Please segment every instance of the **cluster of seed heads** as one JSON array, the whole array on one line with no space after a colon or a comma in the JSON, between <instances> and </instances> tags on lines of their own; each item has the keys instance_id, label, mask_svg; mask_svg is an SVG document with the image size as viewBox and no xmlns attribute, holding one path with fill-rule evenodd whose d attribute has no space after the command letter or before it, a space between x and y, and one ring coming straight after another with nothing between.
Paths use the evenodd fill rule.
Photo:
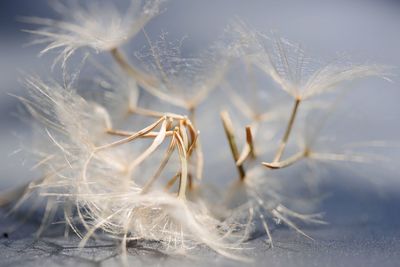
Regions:
<instances>
[{"instance_id":1,"label":"cluster of seed heads","mask_svg":"<svg viewBox=\"0 0 400 267\"><path fill-rule=\"evenodd\" d=\"M291 156L286 155L295 124L302 122L299 112L302 108L307 112L328 110L329 102L320 104L310 101L320 95L331 93L342 83L369 76L383 76L385 69L381 66L345 64L338 61L316 68L300 47L278 37L271 37L250 29L242 22L234 22L228 27L220 41L201 57L183 58L179 50L179 44L168 41L164 34L159 41L153 42L144 29L146 24L163 9L163 0L131 1L124 13L108 2L62 4L58 1L53 5L63 19L26 18L27 22L39 25L38 29L27 31L36 36L34 44L47 44L40 54L58 51L53 68L60 62L64 75L63 84L55 81L46 82L34 76L25 79L31 95L20 99L36 122L37 136L33 152L39 160L33 168L42 170L43 176L1 197L1 205L13 203L12 211L16 211L29 200L34 211L40 201L46 200L39 236L62 212L66 236L72 231L81 238L82 248L91 237L116 239L125 253L129 240L158 241L161 249L169 253L184 253L198 246L205 246L227 257L244 260L245 256L236 252L244 247L257 221L261 223L269 245L273 247L270 223L281 222L310 239L294 222L324 224L320 214L303 214L292 210L283 204L282 197L268 185L269 176L275 170L289 167L302 160L363 160L355 156L323 153L314 150L312 142L303 142ZM231 110L220 110L220 117L226 137L223 152L231 156L237 171L237 179L221 193L209 193L203 180L204 161L208 156L202 148L203 139L198 128L200 115L198 107L209 99L210 94L222 90L230 98ZM81 50L86 51L83 62L97 54L108 54L116 66L112 69L92 60L93 65L101 75L97 97L86 97L78 75L81 65L76 67L73 75L69 74L70 58ZM126 56L127 44L142 33L148 43L148 49L137 53L138 62L134 63ZM289 109L268 93L276 89L266 88L271 84L291 99L293 107ZM240 69L247 87L239 88L232 77L234 66ZM155 108L144 108L144 100L147 105L153 101L168 104L171 110L164 110L162 105ZM255 72L269 80L269 85L258 85L253 76ZM184 116L170 111L180 109ZM267 98L258 97L265 91ZM216 116L213 112L203 116Z\"/></svg>"}]
</instances>

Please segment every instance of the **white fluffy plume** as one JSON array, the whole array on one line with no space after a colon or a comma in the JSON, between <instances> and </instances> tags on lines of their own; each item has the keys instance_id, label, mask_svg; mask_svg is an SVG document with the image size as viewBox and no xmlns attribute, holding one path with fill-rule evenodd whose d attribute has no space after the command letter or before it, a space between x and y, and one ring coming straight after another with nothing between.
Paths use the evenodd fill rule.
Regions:
<instances>
[{"instance_id":1,"label":"white fluffy plume","mask_svg":"<svg viewBox=\"0 0 400 267\"><path fill-rule=\"evenodd\" d=\"M27 18L26 21L33 24L44 26L37 30L27 31L38 36L34 43L48 45L40 52L43 54L52 50L57 49L61 51L60 55L56 58L55 62L61 61L65 62L78 48L88 47L93 49L97 52L108 51L120 46L131 39L155 16L160 12L160 6L164 0L153 0L147 1L142 5L141 0L129 0L130 4L126 10L122 11L112 3L108 1L88 1L84 3L75 1L64 4L56 1L55 8L64 18L59 20L44 18Z\"/></svg>"},{"instance_id":2,"label":"white fluffy plume","mask_svg":"<svg viewBox=\"0 0 400 267\"><path fill-rule=\"evenodd\" d=\"M230 28L232 34L236 40L232 50L237 56L243 57L265 72L283 90L294 98L301 99L308 99L314 96L334 90L340 85L345 82L372 76L384 77L387 71L387 67L376 65L371 65L343 63L342 60L336 60L326 64L322 64L306 56L305 52L300 45L292 43L282 38L272 35L272 37L266 35L250 29L243 22L235 22Z\"/></svg>"},{"instance_id":3,"label":"white fluffy plume","mask_svg":"<svg viewBox=\"0 0 400 267\"><path fill-rule=\"evenodd\" d=\"M143 240L160 241L162 249L169 253L183 253L199 245L204 245L227 257L241 259L240 256L232 254L230 250L238 248L232 240L229 228L220 221L214 218L201 201L192 202L185 197L187 173L187 155L193 147L191 137L186 135L183 124L171 131L173 120L163 117L141 130L127 134L118 132L117 136L122 135L127 137L114 140L108 135L113 133L111 120L108 111L98 104L89 102L77 94L75 90L63 87L55 83L47 84L38 78L30 77L26 82L31 91L31 100L23 100L30 113L42 124L41 128L48 145L41 144L35 152L41 159L39 164L46 175L31 187L31 194L36 190L42 196L48 198L45 218L54 213L58 207L62 207L67 227L73 229L76 234L82 238L81 247L90 238L100 231L121 242L124 250L129 240ZM169 147L179 151L179 157L162 161L161 166L168 164L179 174L180 180L177 194L166 192L153 185L156 177L151 174L156 167L155 162L162 154L159 148L170 136L171 140ZM139 148L131 143L145 137L154 139L150 145ZM78 228L81 224L87 229L84 233ZM161 154L153 159L151 154ZM160 132L152 132L158 127ZM142 178L151 175L147 180Z\"/></svg>"}]
</instances>

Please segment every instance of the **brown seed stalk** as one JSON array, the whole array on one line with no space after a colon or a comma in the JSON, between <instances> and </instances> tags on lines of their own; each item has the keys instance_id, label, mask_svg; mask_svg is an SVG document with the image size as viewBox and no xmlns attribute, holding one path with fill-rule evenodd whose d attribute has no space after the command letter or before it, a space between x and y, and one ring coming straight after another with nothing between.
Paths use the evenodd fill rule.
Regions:
<instances>
[{"instance_id":1,"label":"brown seed stalk","mask_svg":"<svg viewBox=\"0 0 400 267\"><path fill-rule=\"evenodd\" d=\"M234 134L234 132L231 120L229 115L227 111L222 111L221 114L220 114L224 129L226 135L231 151L234 161L237 162L240 156L239 153ZM244 180L246 175L245 172L243 165L237 165L235 164L238 172L240 180Z\"/></svg>"},{"instance_id":2,"label":"brown seed stalk","mask_svg":"<svg viewBox=\"0 0 400 267\"><path fill-rule=\"evenodd\" d=\"M282 161L269 163L265 162L261 163L266 167L267 167L271 169L279 169L284 168L290 166L300 160L307 156L306 154L307 153L303 151L298 153L297 153L287 159Z\"/></svg>"},{"instance_id":3,"label":"brown seed stalk","mask_svg":"<svg viewBox=\"0 0 400 267\"><path fill-rule=\"evenodd\" d=\"M273 160L273 163L279 162L283 155L289 138L292 130L297 113L301 100L300 98L296 98L291 114L289 121L286 128L285 132L278 149Z\"/></svg>"}]
</instances>

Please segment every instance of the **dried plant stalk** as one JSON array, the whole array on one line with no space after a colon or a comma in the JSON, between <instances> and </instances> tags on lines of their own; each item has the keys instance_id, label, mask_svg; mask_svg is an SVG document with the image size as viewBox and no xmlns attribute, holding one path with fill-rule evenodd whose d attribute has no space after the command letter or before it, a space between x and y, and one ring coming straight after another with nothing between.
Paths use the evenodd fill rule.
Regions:
<instances>
[{"instance_id":1,"label":"dried plant stalk","mask_svg":"<svg viewBox=\"0 0 400 267\"><path fill-rule=\"evenodd\" d=\"M240 154L239 156L239 151L235 139L233 126L229 115L227 111L222 111L221 114L220 114L224 129L229 145L237 170L238 171L240 180L244 180L246 176L246 174L243 165L238 165L235 163L239 160Z\"/></svg>"},{"instance_id":2,"label":"dried plant stalk","mask_svg":"<svg viewBox=\"0 0 400 267\"><path fill-rule=\"evenodd\" d=\"M291 113L289 121L286 128L285 132L278 149L273 160L273 163L279 162L282 157L285 150L285 148L289 139L295 120L299 106L301 101L300 99L296 99Z\"/></svg>"}]
</instances>

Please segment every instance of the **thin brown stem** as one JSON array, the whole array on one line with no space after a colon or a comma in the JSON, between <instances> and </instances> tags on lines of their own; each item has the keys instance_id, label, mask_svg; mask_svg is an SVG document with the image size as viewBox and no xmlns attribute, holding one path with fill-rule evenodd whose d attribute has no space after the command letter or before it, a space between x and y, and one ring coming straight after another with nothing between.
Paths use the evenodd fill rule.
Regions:
<instances>
[{"instance_id":1,"label":"thin brown stem","mask_svg":"<svg viewBox=\"0 0 400 267\"><path fill-rule=\"evenodd\" d=\"M223 125L226 136L230 147L233 158L235 162L236 163L240 157L235 138L232 123L228 113L226 111L222 111L220 115ZM244 180L246 175L245 172L243 165L238 165L234 164L236 165L240 180Z\"/></svg>"},{"instance_id":2,"label":"thin brown stem","mask_svg":"<svg viewBox=\"0 0 400 267\"><path fill-rule=\"evenodd\" d=\"M128 143L150 132L160 124L168 118L164 116L152 124L133 134L132 135L120 140L107 144L96 147L95 148L94 152L106 149L127 143Z\"/></svg>"},{"instance_id":3,"label":"thin brown stem","mask_svg":"<svg viewBox=\"0 0 400 267\"><path fill-rule=\"evenodd\" d=\"M283 155L289 138L292 130L297 113L299 105L301 101L300 97L299 99L298 97L295 101L291 114L289 121L286 128L285 132L278 149L273 160L274 164L276 162L279 162Z\"/></svg>"},{"instance_id":4,"label":"thin brown stem","mask_svg":"<svg viewBox=\"0 0 400 267\"><path fill-rule=\"evenodd\" d=\"M119 136L123 136L128 137L137 134L137 132L133 132L127 131L110 129L105 133L112 135ZM138 137L139 138L154 138L158 136L160 132L152 131ZM166 136L171 136L173 135L173 131L167 131L166 134Z\"/></svg>"},{"instance_id":5,"label":"thin brown stem","mask_svg":"<svg viewBox=\"0 0 400 267\"><path fill-rule=\"evenodd\" d=\"M253 136L252 131L250 126L246 126L246 141L249 146L250 150L250 156L253 158L255 158L255 152Z\"/></svg>"},{"instance_id":6,"label":"thin brown stem","mask_svg":"<svg viewBox=\"0 0 400 267\"><path fill-rule=\"evenodd\" d=\"M307 157L307 153L304 151L295 154L287 159L282 161L269 163L265 162L261 163L265 166L271 169L279 169L287 167L297 162L305 157Z\"/></svg>"},{"instance_id":7,"label":"thin brown stem","mask_svg":"<svg viewBox=\"0 0 400 267\"><path fill-rule=\"evenodd\" d=\"M167 112L161 112L149 109L148 109L136 107L134 108L130 108L129 111L131 113L151 117L155 117L160 118L158 117L166 116L174 119L183 120L185 117L181 115L173 113Z\"/></svg>"}]
</instances>

